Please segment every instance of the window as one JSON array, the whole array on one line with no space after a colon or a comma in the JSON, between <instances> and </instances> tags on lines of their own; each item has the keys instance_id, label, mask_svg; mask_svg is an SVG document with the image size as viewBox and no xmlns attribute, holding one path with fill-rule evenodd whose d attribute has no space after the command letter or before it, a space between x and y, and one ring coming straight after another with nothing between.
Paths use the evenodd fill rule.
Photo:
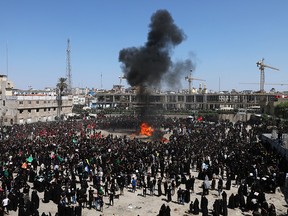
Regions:
<instances>
[{"instance_id":1,"label":"window","mask_svg":"<svg viewBox=\"0 0 288 216\"><path fill-rule=\"evenodd\" d=\"M19 113L22 114L23 112L23 110L19 110Z\"/></svg>"},{"instance_id":2,"label":"window","mask_svg":"<svg viewBox=\"0 0 288 216\"><path fill-rule=\"evenodd\" d=\"M28 101L28 104L31 104L31 101Z\"/></svg>"},{"instance_id":3,"label":"window","mask_svg":"<svg viewBox=\"0 0 288 216\"><path fill-rule=\"evenodd\" d=\"M5 100L3 100L3 106L5 106Z\"/></svg>"},{"instance_id":4,"label":"window","mask_svg":"<svg viewBox=\"0 0 288 216\"><path fill-rule=\"evenodd\" d=\"M38 109L37 107L36 112L39 112L39 108Z\"/></svg>"},{"instance_id":5,"label":"window","mask_svg":"<svg viewBox=\"0 0 288 216\"><path fill-rule=\"evenodd\" d=\"M31 109L28 109L28 113L31 113Z\"/></svg>"},{"instance_id":6,"label":"window","mask_svg":"<svg viewBox=\"0 0 288 216\"><path fill-rule=\"evenodd\" d=\"M46 112L46 108L44 108L44 112Z\"/></svg>"},{"instance_id":7,"label":"window","mask_svg":"<svg viewBox=\"0 0 288 216\"><path fill-rule=\"evenodd\" d=\"M39 101L36 101L36 104L39 104Z\"/></svg>"},{"instance_id":8,"label":"window","mask_svg":"<svg viewBox=\"0 0 288 216\"><path fill-rule=\"evenodd\" d=\"M44 101L44 103L45 105L47 101Z\"/></svg>"},{"instance_id":9,"label":"window","mask_svg":"<svg viewBox=\"0 0 288 216\"><path fill-rule=\"evenodd\" d=\"M23 104L23 101L19 101L19 104Z\"/></svg>"}]
</instances>

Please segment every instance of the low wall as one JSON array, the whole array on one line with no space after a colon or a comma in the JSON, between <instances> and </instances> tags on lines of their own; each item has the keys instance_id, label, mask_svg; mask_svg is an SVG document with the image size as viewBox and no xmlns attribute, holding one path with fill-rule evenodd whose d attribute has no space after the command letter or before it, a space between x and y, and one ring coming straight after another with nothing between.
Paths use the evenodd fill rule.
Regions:
<instances>
[{"instance_id":1,"label":"low wall","mask_svg":"<svg viewBox=\"0 0 288 216\"><path fill-rule=\"evenodd\" d=\"M271 145L271 147L277 151L280 154L286 157L287 161L288 159L288 134L283 134L282 137L282 143L279 142L278 138L274 138L279 136L272 136L272 134L262 134L261 139L262 141L267 142Z\"/></svg>"},{"instance_id":2,"label":"low wall","mask_svg":"<svg viewBox=\"0 0 288 216\"><path fill-rule=\"evenodd\" d=\"M228 120L232 122L242 121L246 122L246 121L250 120L251 116L251 113L247 113L245 114L219 114L219 120Z\"/></svg>"}]
</instances>

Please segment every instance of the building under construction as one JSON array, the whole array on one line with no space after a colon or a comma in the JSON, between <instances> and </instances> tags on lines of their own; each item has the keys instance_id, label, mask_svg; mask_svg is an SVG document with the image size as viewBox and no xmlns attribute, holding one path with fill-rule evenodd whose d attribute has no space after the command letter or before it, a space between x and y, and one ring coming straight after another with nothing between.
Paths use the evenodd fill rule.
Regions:
<instances>
[{"instance_id":1,"label":"building under construction","mask_svg":"<svg viewBox=\"0 0 288 216\"><path fill-rule=\"evenodd\" d=\"M188 91L175 92L169 91L163 92L150 89L148 94L139 94L136 86L135 90L124 91L121 87L121 80L127 78L126 76L120 77L120 87L116 88L111 91L97 93L94 107L103 108L111 108L120 107L128 109L143 106L143 101L151 106L166 110L233 110L237 109L254 110L261 112L265 111L271 114L274 114L274 105L278 103L286 98L283 93L273 92L266 93L264 90L265 80L264 69L269 68L275 70L280 70L264 63L264 58L259 61L256 64L260 71L260 90L256 92L250 91L246 91L238 92L234 91L230 92L222 92L210 93L208 92L205 84L200 84L198 89L192 88L192 81L195 80L205 81L205 80L192 77L192 70L190 70L190 74L184 78L189 83L189 87ZM272 84L275 85L287 85L285 84Z\"/></svg>"},{"instance_id":2,"label":"building under construction","mask_svg":"<svg viewBox=\"0 0 288 216\"><path fill-rule=\"evenodd\" d=\"M207 110L211 109L214 110L251 109L258 109L263 111L265 109L273 108L274 104L281 100L284 96L278 93L263 93L247 91L240 92L227 92L207 93L199 88L199 92L184 92L180 93L174 92L159 92L155 91L150 93L147 97L146 101L149 101L149 104L161 109L168 110ZM97 92L95 96L94 107L97 108L114 108L119 107L127 109L139 106L142 100L139 96L136 91L123 92L119 91L110 91L106 92Z\"/></svg>"}]
</instances>

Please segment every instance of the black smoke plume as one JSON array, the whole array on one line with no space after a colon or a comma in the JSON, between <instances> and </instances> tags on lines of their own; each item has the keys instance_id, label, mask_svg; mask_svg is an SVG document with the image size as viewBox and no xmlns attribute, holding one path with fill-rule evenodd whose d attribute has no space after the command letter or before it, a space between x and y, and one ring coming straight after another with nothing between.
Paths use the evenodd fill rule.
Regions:
<instances>
[{"instance_id":1,"label":"black smoke plume","mask_svg":"<svg viewBox=\"0 0 288 216\"><path fill-rule=\"evenodd\" d=\"M184 61L174 64L171 59L171 51L184 40L186 39L184 32L176 26L173 19L167 10L158 10L152 15L150 25L149 23L150 32L149 30L147 41L145 45L141 47L131 47L122 49L119 54L119 60L122 64L122 68L124 75L131 86L139 88L138 95L142 104L149 104L149 95L145 89L148 88L158 87L162 80L172 86L174 82L179 82L178 76L179 76L178 72L183 67L187 68L193 65L188 61ZM147 105L142 112L147 111ZM189 73L191 68L187 69Z\"/></svg>"}]
</instances>

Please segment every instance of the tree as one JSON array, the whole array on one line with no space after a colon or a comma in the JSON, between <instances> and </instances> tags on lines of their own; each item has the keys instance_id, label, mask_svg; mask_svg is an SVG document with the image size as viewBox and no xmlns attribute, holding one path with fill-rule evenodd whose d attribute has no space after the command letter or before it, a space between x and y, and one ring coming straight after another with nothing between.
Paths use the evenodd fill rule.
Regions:
<instances>
[{"instance_id":1,"label":"tree","mask_svg":"<svg viewBox=\"0 0 288 216\"><path fill-rule=\"evenodd\" d=\"M62 106L62 96L64 95L65 91L66 90L68 86L66 82L67 79L62 77L61 78L60 77L56 86L57 90L57 97L58 107L57 114L57 118L60 119Z\"/></svg>"},{"instance_id":2,"label":"tree","mask_svg":"<svg viewBox=\"0 0 288 216\"><path fill-rule=\"evenodd\" d=\"M68 86L66 82L67 80L68 79L62 77L60 78L59 79L59 80L57 84L57 89L59 90L59 94L62 96L65 91L66 90Z\"/></svg>"},{"instance_id":3,"label":"tree","mask_svg":"<svg viewBox=\"0 0 288 216\"><path fill-rule=\"evenodd\" d=\"M281 103L275 106L275 116L280 118L284 118L284 119L288 117L287 115L288 111L288 102L281 102Z\"/></svg>"}]
</instances>

